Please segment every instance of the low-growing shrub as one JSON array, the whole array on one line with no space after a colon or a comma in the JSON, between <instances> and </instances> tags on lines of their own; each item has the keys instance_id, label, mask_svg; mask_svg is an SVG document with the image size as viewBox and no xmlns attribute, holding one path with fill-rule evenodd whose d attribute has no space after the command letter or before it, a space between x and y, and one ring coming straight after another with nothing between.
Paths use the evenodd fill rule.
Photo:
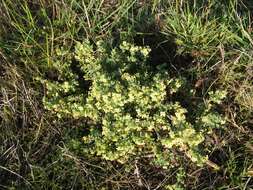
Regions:
<instances>
[{"instance_id":1,"label":"low-growing shrub","mask_svg":"<svg viewBox=\"0 0 253 190\"><path fill-rule=\"evenodd\" d=\"M166 65L153 66L148 61L150 49L147 47L136 46L130 43L124 41L117 47L112 49L107 46L105 42L100 41L93 45L88 40L77 44L73 53L62 50L58 50L58 56L65 59L53 62L51 70L58 75L53 79L43 79L46 89L46 93L43 100L45 108L55 113L60 117L88 118L91 121L87 127L88 132L83 138L85 152L100 156L105 159L123 163L132 159L147 157L156 163L165 167L172 164L177 158L176 152L182 152L194 162L201 164L206 160L206 156L202 154L199 146L204 139L204 137L212 128L219 127L225 122L222 116L214 111L215 105L220 104L226 93L222 91L210 92L208 97L197 105L194 113L190 113L177 101L171 101L170 97L175 96L180 89L187 91L185 78L173 78L168 74ZM81 83L86 84L86 87L80 84ZM190 89L188 93L193 93Z\"/></svg>"}]
</instances>

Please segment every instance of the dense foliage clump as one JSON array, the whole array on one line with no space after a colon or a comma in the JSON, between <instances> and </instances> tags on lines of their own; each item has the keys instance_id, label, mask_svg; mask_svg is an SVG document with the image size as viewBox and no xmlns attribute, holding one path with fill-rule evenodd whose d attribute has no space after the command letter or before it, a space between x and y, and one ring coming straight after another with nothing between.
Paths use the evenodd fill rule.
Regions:
<instances>
[{"instance_id":1,"label":"dense foliage clump","mask_svg":"<svg viewBox=\"0 0 253 190\"><path fill-rule=\"evenodd\" d=\"M71 62L61 63L56 62L54 66L60 74L61 82L45 80L47 93L44 99L44 104L47 109L57 113L59 117L71 116L75 118L85 117L93 120L93 126L89 127L89 134L83 137L84 142L88 152L101 156L108 160L115 160L122 162L149 155L158 163L162 165L168 165L175 157L172 152L173 148L177 148L188 156L191 160L200 164L205 160L205 156L201 154L198 146L204 139L204 135L213 127L218 127L224 123L220 115L213 111L212 108L216 103L220 103L225 95L223 91L219 91L210 93L210 97L206 104L200 104L196 109L196 116L191 123L187 117L187 109L182 106L179 101L170 101L169 97L174 95L185 83L183 78L171 78L168 73L166 65L152 66L148 61L150 48L137 46L123 41L118 48L109 49L104 42L98 42L94 47L87 41L77 44L73 55L76 60L75 62L83 73L84 80L90 81L91 85L87 93L78 88L78 78L73 70L71 70Z\"/></svg>"}]
</instances>

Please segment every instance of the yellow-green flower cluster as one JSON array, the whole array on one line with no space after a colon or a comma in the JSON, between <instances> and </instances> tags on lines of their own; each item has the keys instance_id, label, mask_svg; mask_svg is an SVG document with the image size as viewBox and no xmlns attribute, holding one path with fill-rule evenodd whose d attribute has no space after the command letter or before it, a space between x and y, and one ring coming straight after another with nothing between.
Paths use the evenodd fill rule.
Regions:
<instances>
[{"instance_id":1,"label":"yellow-green flower cluster","mask_svg":"<svg viewBox=\"0 0 253 190\"><path fill-rule=\"evenodd\" d=\"M77 119L83 117L89 118L93 121L94 125L90 130L88 135L82 139L88 145L87 152L98 155L108 160L115 160L123 162L143 156L147 154L151 154L156 163L164 163L161 165L170 165L170 156L172 149L177 148L185 153L194 162L202 163L206 158L199 153L198 145L204 140L205 131L196 126L206 126L208 127L221 124L219 116L210 113L211 109L208 109L198 116L195 123L189 122L187 118L187 110L180 105L180 102L174 102L168 101L168 97L174 94L180 89L183 84L182 79L172 79L169 75L164 67L154 67L147 62L150 50L148 47L140 47L127 42L122 42L120 46L111 50L106 48L103 42L98 42L94 47L87 41L81 43L77 43L73 57L78 61L78 66L83 73L83 78L90 81L91 85L86 96L78 88L78 80L73 70L71 70L68 64L64 70L69 70L71 77L66 77L63 82L56 82L45 81L47 90L47 94L44 98L44 104L47 109L56 112L60 117L71 116ZM210 104L215 103L219 103L219 100L213 98ZM167 151L167 156L163 155Z\"/></svg>"}]
</instances>

